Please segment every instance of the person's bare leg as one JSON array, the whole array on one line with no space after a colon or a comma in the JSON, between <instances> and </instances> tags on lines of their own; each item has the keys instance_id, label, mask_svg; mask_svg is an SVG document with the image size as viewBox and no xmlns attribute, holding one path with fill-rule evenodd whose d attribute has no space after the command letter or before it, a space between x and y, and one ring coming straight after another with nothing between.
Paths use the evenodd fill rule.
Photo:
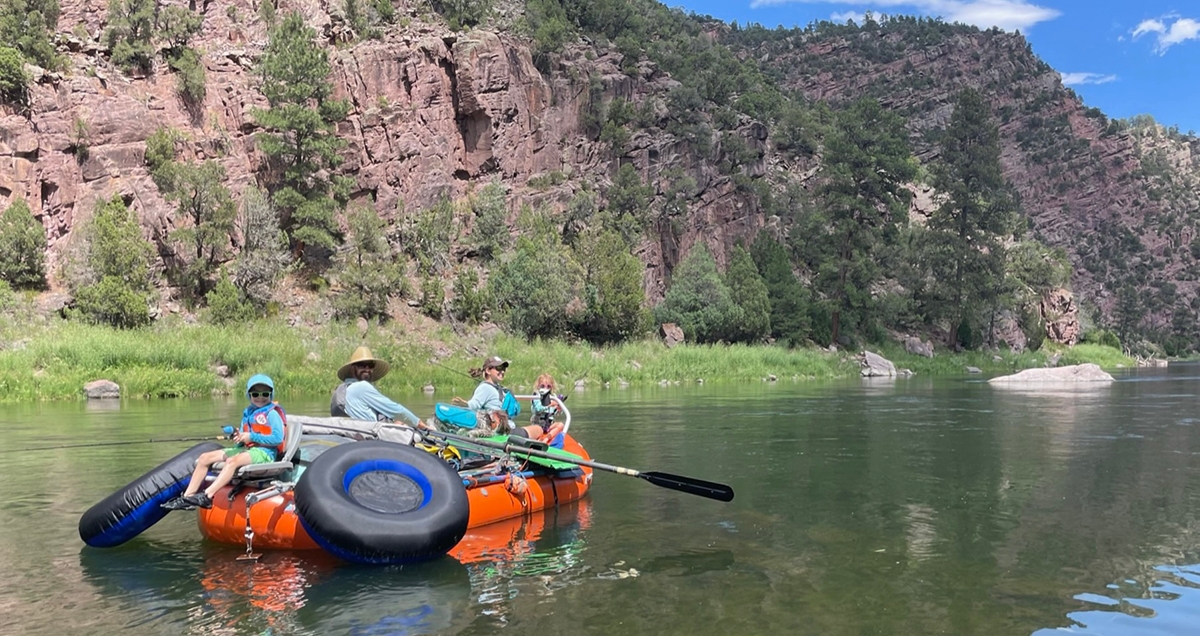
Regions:
<instances>
[{"instance_id":1,"label":"person's bare leg","mask_svg":"<svg viewBox=\"0 0 1200 636\"><path fill-rule=\"evenodd\" d=\"M199 491L204 479L211 465L224 459L224 450L219 449L203 453L197 460L197 464L188 485L182 496L189 496Z\"/></svg>"},{"instance_id":2,"label":"person's bare leg","mask_svg":"<svg viewBox=\"0 0 1200 636\"><path fill-rule=\"evenodd\" d=\"M205 492L211 499L219 489L230 482L238 469L252 463L252 459L249 452L242 452L226 460L225 465L217 476L205 491Z\"/></svg>"}]
</instances>

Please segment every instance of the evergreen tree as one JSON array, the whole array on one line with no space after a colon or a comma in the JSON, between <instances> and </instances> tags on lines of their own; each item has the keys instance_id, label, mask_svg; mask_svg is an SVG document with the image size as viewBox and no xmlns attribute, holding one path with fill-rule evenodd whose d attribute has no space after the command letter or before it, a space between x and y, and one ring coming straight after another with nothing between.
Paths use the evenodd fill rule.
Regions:
<instances>
[{"instance_id":1,"label":"evergreen tree","mask_svg":"<svg viewBox=\"0 0 1200 636\"><path fill-rule=\"evenodd\" d=\"M902 186L916 175L916 170L901 116L883 109L875 99L863 98L838 115L836 126L826 145L823 183L819 189L830 222L826 233L813 239L825 242L833 257L817 271L817 285L828 301L831 318L831 339L837 343L844 322L848 317L862 327L868 319L872 301L869 287L878 279L877 251L907 218L907 206L912 195Z\"/></svg>"},{"instance_id":2,"label":"evergreen tree","mask_svg":"<svg viewBox=\"0 0 1200 636\"><path fill-rule=\"evenodd\" d=\"M257 70L263 81L262 89L270 108L254 112L257 122L269 131L259 137L259 147L281 173L274 186L273 201L284 218L284 228L299 253L309 250L309 256L318 257L334 248L337 242L336 213L346 202L352 182L346 177L322 178L341 163L337 152L345 143L334 134L334 124L345 118L349 107L347 101L332 99L331 68L326 50L316 44L316 32L306 25L299 13L293 13L272 29Z\"/></svg>"},{"instance_id":3,"label":"evergreen tree","mask_svg":"<svg viewBox=\"0 0 1200 636\"><path fill-rule=\"evenodd\" d=\"M472 324L477 324L482 320L488 301L486 290L479 288L479 275L473 267L464 266L459 268L454 280L452 289L454 296L451 302L451 313L457 319Z\"/></svg>"},{"instance_id":4,"label":"evergreen tree","mask_svg":"<svg viewBox=\"0 0 1200 636\"><path fill-rule=\"evenodd\" d=\"M348 240L335 261L335 273L343 291L335 298L335 306L340 316L347 318L363 317L372 318L387 316L387 299L401 287L402 269L396 262L384 235L384 224L372 207L365 207L349 213Z\"/></svg>"},{"instance_id":5,"label":"evergreen tree","mask_svg":"<svg viewBox=\"0 0 1200 636\"><path fill-rule=\"evenodd\" d=\"M152 41L157 20L157 0L109 0L108 25L104 36L110 48L113 63L127 70L138 68L147 72L152 69L155 52Z\"/></svg>"},{"instance_id":6,"label":"evergreen tree","mask_svg":"<svg viewBox=\"0 0 1200 636\"><path fill-rule=\"evenodd\" d=\"M16 49L5 46L0 46L0 103L7 103L17 105L25 105L28 101L28 77L24 70L24 60L21 53Z\"/></svg>"},{"instance_id":7,"label":"evergreen tree","mask_svg":"<svg viewBox=\"0 0 1200 636\"><path fill-rule=\"evenodd\" d=\"M682 329L689 340L700 343L711 343L729 339L743 318L741 310L734 302L708 249L702 244L697 244L685 256L673 273L671 284L663 301L656 310L656 318L661 323L675 323Z\"/></svg>"},{"instance_id":8,"label":"evergreen tree","mask_svg":"<svg viewBox=\"0 0 1200 636\"><path fill-rule=\"evenodd\" d=\"M60 10L58 0L0 0L0 45L13 48L20 52L24 58L32 63L49 70L57 70L61 65L61 60L50 37L56 29Z\"/></svg>"},{"instance_id":9,"label":"evergreen tree","mask_svg":"<svg viewBox=\"0 0 1200 636\"><path fill-rule=\"evenodd\" d=\"M627 163L621 166L612 184L605 192L607 202L605 222L618 231L628 245L633 246L639 241L647 226L649 219L649 206L653 191L652 186L645 185L633 164Z\"/></svg>"},{"instance_id":10,"label":"evergreen tree","mask_svg":"<svg viewBox=\"0 0 1200 636\"><path fill-rule=\"evenodd\" d=\"M80 281L81 285L75 290L75 305L73 313L85 319L124 328L135 327L150 323L149 306L151 283L149 266L154 247L143 237L137 219L119 196L98 205L95 214L83 231L86 242L86 265L91 282Z\"/></svg>"},{"instance_id":11,"label":"evergreen tree","mask_svg":"<svg viewBox=\"0 0 1200 636\"><path fill-rule=\"evenodd\" d=\"M0 216L0 280L6 281L13 287L30 287L39 288L45 285L45 252L47 245L45 230L41 223L34 218L24 199L16 199Z\"/></svg>"},{"instance_id":12,"label":"evergreen tree","mask_svg":"<svg viewBox=\"0 0 1200 636\"><path fill-rule=\"evenodd\" d=\"M750 255L767 288L770 305L770 334L777 339L795 346L809 336L811 325L809 316L811 303L809 292L803 287L793 271L791 262L785 247L764 229L751 246Z\"/></svg>"},{"instance_id":13,"label":"evergreen tree","mask_svg":"<svg viewBox=\"0 0 1200 636\"><path fill-rule=\"evenodd\" d=\"M644 308L645 298L642 281L645 268L641 261L631 253L623 238L613 230L593 229L583 236L576 253L584 269L586 312L580 328L580 335L592 342L601 344L622 341L643 332L648 324L648 316Z\"/></svg>"},{"instance_id":14,"label":"evergreen tree","mask_svg":"<svg viewBox=\"0 0 1200 636\"><path fill-rule=\"evenodd\" d=\"M1007 192L1000 164L999 132L981 95L973 89L965 89L958 94L950 123L940 142L941 158L933 168L933 186L947 198L932 215L927 226L932 247L927 253L936 285L933 290L938 306L960 333L971 334L978 331L974 322L984 309L993 309L994 302L1001 292L1004 278L1004 247L1000 238L1011 231L1014 217L1014 204Z\"/></svg>"},{"instance_id":15,"label":"evergreen tree","mask_svg":"<svg viewBox=\"0 0 1200 636\"><path fill-rule=\"evenodd\" d=\"M224 271L215 285L205 296L208 307L207 317L209 321L218 324L224 324L245 322L253 319L255 315L255 309Z\"/></svg>"},{"instance_id":16,"label":"evergreen tree","mask_svg":"<svg viewBox=\"0 0 1200 636\"><path fill-rule=\"evenodd\" d=\"M732 250L726 270L725 279L733 300L741 309L742 319L735 327L731 336L732 340L750 343L758 342L770 333L771 304L767 285L757 269L747 250L739 245Z\"/></svg>"},{"instance_id":17,"label":"evergreen tree","mask_svg":"<svg viewBox=\"0 0 1200 636\"><path fill-rule=\"evenodd\" d=\"M187 224L173 231L169 237L177 250L177 255L182 263L175 273L177 281L194 299L202 298L211 288L210 278L229 251L237 208L225 184L226 172L222 165L214 161L207 161L198 164L169 161L159 167L155 174L166 199L175 204L177 218L187 220Z\"/></svg>"}]
</instances>

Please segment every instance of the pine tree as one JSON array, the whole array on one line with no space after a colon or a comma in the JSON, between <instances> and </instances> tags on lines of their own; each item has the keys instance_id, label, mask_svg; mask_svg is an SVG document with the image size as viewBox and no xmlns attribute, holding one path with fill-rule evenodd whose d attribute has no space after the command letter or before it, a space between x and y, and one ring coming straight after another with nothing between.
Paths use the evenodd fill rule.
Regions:
<instances>
[{"instance_id":1,"label":"pine tree","mask_svg":"<svg viewBox=\"0 0 1200 636\"><path fill-rule=\"evenodd\" d=\"M45 230L41 223L34 218L24 199L16 199L0 216L0 280L7 281L12 287L30 287L39 288L45 285L45 252L47 245Z\"/></svg>"},{"instance_id":2,"label":"pine tree","mask_svg":"<svg viewBox=\"0 0 1200 636\"><path fill-rule=\"evenodd\" d=\"M751 246L750 254L767 288L770 304L770 332L773 337L793 345L803 342L809 335L811 324L809 315L811 310L810 294L801 284L793 271L791 262L785 247L766 231L762 231Z\"/></svg>"},{"instance_id":3,"label":"pine tree","mask_svg":"<svg viewBox=\"0 0 1200 636\"><path fill-rule=\"evenodd\" d=\"M746 249L739 245L733 248L726 271L725 279L733 300L741 309L742 319L736 326L731 335L732 340L750 343L759 342L771 332L771 305L767 286Z\"/></svg>"},{"instance_id":4,"label":"pine tree","mask_svg":"<svg viewBox=\"0 0 1200 636\"><path fill-rule=\"evenodd\" d=\"M958 94L950 124L940 142L940 159L933 169L933 186L947 198L932 215L927 226L932 247L928 252L934 280L940 282L934 289L935 296L959 333L972 334L978 330L976 321L984 308L991 308L1001 291L1004 277L1004 247L1000 239L1012 230L1015 207L1002 174L1000 163L999 132L981 95L969 87Z\"/></svg>"},{"instance_id":5,"label":"pine tree","mask_svg":"<svg viewBox=\"0 0 1200 636\"><path fill-rule=\"evenodd\" d=\"M834 258L817 272L817 284L827 299L832 321L832 341L838 341L843 321L848 317L861 326L868 318L872 303L869 286L879 278L876 251L907 218L907 205L912 195L902 186L916 175L916 169L901 116L882 108L876 100L864 97L838 115L835 129L827 143L824 161L824 182L819 190L830 223L828 234L818 239L827 241Z\"/></svg>"},{"instance_id":6,"label":"pine tree","mask_svg":"<svg viewBox=\"0 0 1200 636\"><path fill-rule=\"evenodd\" d=\"M584 269L586 312L580 328L580 335L592 342L601 344L625 340L644 330L648 323L648 316L644 308L645 298L642 281L645 268L641 261L631 253L623 238L613 230L594 229L582 236L576 253Z\"/></svg>"},{"instance_id":7,"label":"pine tree","mask_svg":"<svg viewBox=\"0 0 1200 636\"><path fill-rule=\"evenodd\" d=\"M50 37L56 29L60 10L58 0L1 0L0 5L0 46L12 47L21 53L23 57L32 63L49 70L57 70L61 65L61 60Z\"/></svg>"},{"instance_id":8,"label":"pine tree","mask_svg":"<svg viewBox=\"0 0 1200 636\"><path fill-rule=\"evenodd\" d=\"M263 81L262 89L270 108L254 112L257 122L269 131L259 137L259 147L281 173L274 184L273 201L284 218L283 226L297 251L302 253L309 248L310 256L318 257L334 248L338 239L336 213L346 202L352 183L347 177L321 178L341 162L337 152L345 143L334 134L334 124L345 118L349 107L347 101L332 99L331 67L325 49L316 45L316 32L306 25L299 14L293 12L273 29L257 70Z\"/></svg>"}]
</instances>

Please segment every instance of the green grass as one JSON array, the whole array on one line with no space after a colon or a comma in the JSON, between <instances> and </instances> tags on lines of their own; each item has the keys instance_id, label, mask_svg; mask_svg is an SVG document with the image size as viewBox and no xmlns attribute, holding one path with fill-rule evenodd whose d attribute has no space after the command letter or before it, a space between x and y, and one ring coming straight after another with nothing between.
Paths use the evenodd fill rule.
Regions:
<instances>
[{"instance_id":1,"label":"green grass","mask_svg":"<svg viewBox=\"0 0 1200 636\"><path fill-rule=\"evenodd\" d=\"M318 327L290 327L281 318L234 326L189 324L172 317L140 330L121 330L54 319L18 319L0 316L0 401L23 401L81 398L83 384L103 377L119 384L125 397L158 398L240 394L249 375L265 373L274 377L281 395L314 395L328 392L336 382L336 371L360 343L392 364L392 372L378 384L384 392L413 392L428 384L459 395L468 395L476 382L464 374L490 352L513 361L505 383L512 387L531 386L539 373L550 372L566 390L579 378L589 386L670 382L757 382L774 374L780 381L855 377L859 369L852 352L829 353L815 349L790 350L772 346L683 345L670 349L653 339L600 348L560 341L533 341L502 335L483 345L478 334L459 337L447 330L431 336L407 333L397 325L372 326L364 339L354 325L334 323ZM1113 349L1096 345L1018 354L985 352L945 353L929 359L905 353L900 345L885 345L873 350L920 375L959 375L970 365L992 374L1044 366L1048 355L1061 352L1060 365L1092 361L1109 368L1135 363ZM228 366L230 381L217 377L216 365Z\"/></svg>"}]
</instances>

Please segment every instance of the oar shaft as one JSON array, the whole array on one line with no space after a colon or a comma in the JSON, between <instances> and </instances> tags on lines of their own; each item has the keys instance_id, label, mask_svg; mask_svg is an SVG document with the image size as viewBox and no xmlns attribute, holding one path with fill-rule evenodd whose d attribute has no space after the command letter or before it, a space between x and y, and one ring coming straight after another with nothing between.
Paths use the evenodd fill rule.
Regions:
<instances>
[{"instance_id":1,"label":"oar shaft","mask_svg":"<svg viewBox=\"0 0 1200 636\"><path fill-rule=\"evenodd\" d=\"M499 450L509 453L515 453L576 464L610 472L631 476L640 476L640 471L575 457L569 458L543 451L509 443L500 443L440 432L423 431L424 434L436 437L440 437L465 444L473 444L477 446Z\"/></svg>"}]
</instances>

